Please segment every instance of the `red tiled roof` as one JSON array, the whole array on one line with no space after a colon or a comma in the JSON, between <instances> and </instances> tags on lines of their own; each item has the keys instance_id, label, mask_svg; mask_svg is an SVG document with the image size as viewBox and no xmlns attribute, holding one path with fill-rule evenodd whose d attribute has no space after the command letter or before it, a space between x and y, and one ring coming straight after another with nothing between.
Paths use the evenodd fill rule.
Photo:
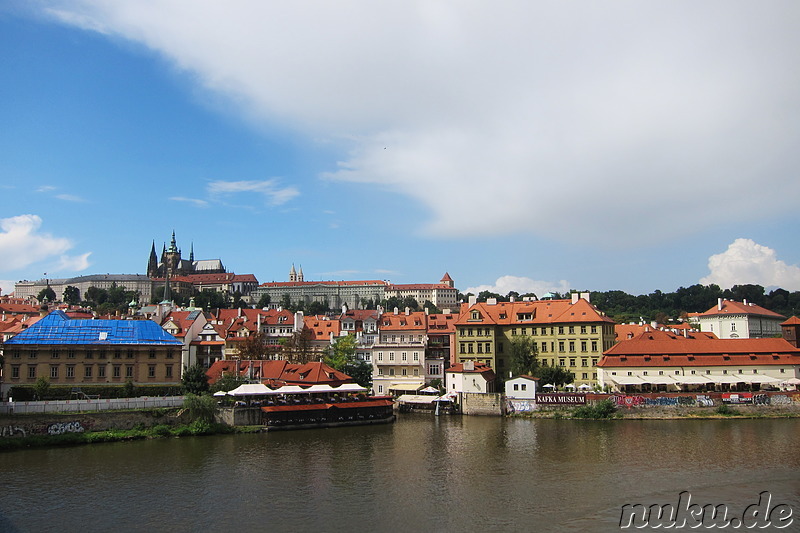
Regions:
<instances>
[{"instance_id":1,"label":"red tiled roof","mask_svg":"<svg viewBox=\"0 0 800 533\"><path fill-rule=\"evenodd\" d=\"M235 373L241 376L252 377L263 382L293 384L299 385L328 384L334 385L354 382L351 377L330 367L321 362L311 362L303 364L296 364L283 360L224 360L213 363L206 373L209 378L209 383L213 384L225 373Z\"/></svg>"},{"instance_id":2,"label":"red tiled roof","mask_svg":"<svg viewBox=\"0 0 800 533\"><path fill-rule=\"evenodd\" d=\"M317 285L342 286L366 286L373 285L386 286L387 282L380 280L365 280L363 281L314 281L292 282L269 282L260 284L260 287L271 287L275 288L288 287L307 287Z\"/></svg>"},{"instance_id":3,"label":"red tiled roof","mask_svg":"<svg viewBox=\"0 0 800 533\"><path fill-rule=\"evenodd\" d=\"M719 305L715 305L707 311L701 314L700 317L706 316L729 315L733 314L738 315L742 314L772 317L777 318L785 318L784 316L754 304L750 303L737 302L732 300L722 299L722 309L719 309Z\"/></svg>"},{"instance_id":4,"label":"red tiled roof","mask_svg":"<svg viewBox=\"0 0 800 533\"><path fill-rule=\"evenodd\" d=\"M499 302L493 305L486 303L477 303L472 306L466 305L462 306L461 313L457 325L497 324L497 325L575 323L595 323L599 322L614 323L612 319L600 313L591 303L582 298L573 304L571 300L545 300L521 302ZM476 309L482 316L480 321L471 320L472 314ZM521 314L532 315L532 320L521 320L517 318Z\"/></svg>"},{"instance_id":5,"label":"red tiled roof","mask_svg":"<svg viewBox=\"0 0 800 533\"><path fill-rule=\"evenodd\" d=\"M784 322L780 324L782 325L780 326L799 325L800 325L800 320L797 316L793 316Z\"/></svg>"},{"instance_id":6,"label":"red tiled roof","mask_svg":"<svg viewBox=\"0 0 800 533\"><path fill-rule=\"evenodd\" d=\"M383 313L379 320L378 326L381 331L396 331L419 330L427 330L427 315L423 312L410 312L407 316L404 311L397 314L391 313Z\"/></svg>"},{"instance_id":7,"label":"red tiled roof","mask_svg":"<svg viewBox=\"0 0 800 533\"><path fill-rule=\"evenodd\" d=\"M451 290L455 291L456 289L445 284L394 284L385 286L387 291L397 291L420 290L431 290L438 289Z\"/></svg>"}]
</instances>

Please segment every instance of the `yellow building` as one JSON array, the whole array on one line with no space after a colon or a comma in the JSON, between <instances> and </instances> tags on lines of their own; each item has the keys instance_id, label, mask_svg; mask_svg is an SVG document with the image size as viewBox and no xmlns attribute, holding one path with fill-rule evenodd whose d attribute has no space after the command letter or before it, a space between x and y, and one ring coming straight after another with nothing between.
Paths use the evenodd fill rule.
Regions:
<instances>
[{"instance_id":1,"label":"yellow building","mask_svg":"<svg viewBox=\"0 0 800 533\"><path fill-rule=\"evenodd\" d=\"M511 366L511 344L516 338L527 337L533 342L540 363L545 366L559 366L575 374L575 386L583 384L594 385L597 381L596 365L605 351L615 343L614 321L603 314L589 302L589 293L574 293L571 299L504 302L497 302L491 299L484 303L465 304L456 325L456 362L476 361L490 365L502 379L508 379Z\"/></svg>"}]
</instances>

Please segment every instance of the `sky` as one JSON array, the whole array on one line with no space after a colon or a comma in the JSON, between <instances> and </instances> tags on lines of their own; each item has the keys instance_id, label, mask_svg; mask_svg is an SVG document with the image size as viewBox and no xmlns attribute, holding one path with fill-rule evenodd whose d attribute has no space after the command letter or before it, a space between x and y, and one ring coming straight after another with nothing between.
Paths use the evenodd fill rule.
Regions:
<instances>
[{"instance_id":1,"label":"sky","mask_svg":"<svg viewBox=\"0 0 800 533\"><path fill-rule=\"evenodd\" d=\"M8 295L16 281L106 273L145 273L151 245L168 244L173 231L185 258L193 246L196 259L221 259L230 272L255 275L260 282L287 281L292 264L303 268L306 280L384 279L396 283L437 283L447 271L462 292L624 291L638 295L700 283L727 286L749 283L800 291L800 178L800 61L800 4L794 1L515 1L361 0L276 2L256 0L143 0L131 3L90 0L8 0L0 5L0 291Z\"/></svg>"}]
</instances>

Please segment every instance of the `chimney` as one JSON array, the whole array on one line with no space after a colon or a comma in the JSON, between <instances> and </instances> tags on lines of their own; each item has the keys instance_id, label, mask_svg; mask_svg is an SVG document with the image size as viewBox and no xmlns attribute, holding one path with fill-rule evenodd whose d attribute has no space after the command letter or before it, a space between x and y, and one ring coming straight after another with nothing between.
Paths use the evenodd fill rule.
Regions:
<instances>
[{"instance_id":1,"label":"chimney","mask_svg":"<svg viewBox=\"0 0 800 533\"><path fill-rule=\"evenodd\" d=\"M496 305L497 303L497 299L495 298L487 298L486 303L488 305Z\"/></svg>"},{"instance_id":2,"label":"chimney","mask_svg":"<svg viewBox=\"0 0 800 533\"><path fill-rule=\"evenodd\" d=\"M469 295L468 304L470 307L474 306L477 302L477 297L474 295Z\"/></svg>"},{"instance_id":3,"label":"chimney","mask_svg":"<svg viewBox=\"0 0 800 533\"><path fill-rule=\"evenodd\" d=\"M408 316L410 315L410 309L409 307L405 307L405 315Z\"/></svg>"},{"instance_id":4,"label":"chimney","mask_svg":"<svg viewBox=\"0 0 800 533\"><path fill-rule=\"evenodd\" d=\"M743 299L743 305L747 306L748 304L747 300L745 299Z\"/></svg>"},{"instance_id":5,"label":"chimney","mask_svg":"<svg viewBox=\"0 0 800 533\"><path fill-rule=\"evenodd\" d=\"M580 294L580 298L585 300L588 302L590 302L590 292L581 292Z\"/></svg>"},{"instance_id":6,"label":"chimney","mask_svg":"<svg viewBox=\"0 0 800 533\"><path fill-rule=\"evenodd\" d=\"M397 307L394 307L394 315L398 315L399 311Z\"/></svg>"},{"instance_id":7,"label":"chimney","mask_svg":"<svg viewBox=\"0 0 800 533\"><path fill-rule=\"evenodd\" d=\"M572 293L571 294L571 304L576 304L580 296L579 293L575 292L574 292Z\"/></svg>"},{"instance_id":8,"label":"chimney","mask_svg":"<svg viewBox=\"0 0 800 533\"><path fill-rule=\"evenodd\" d=\"M718 298L718 309L720 312L723 308L723 298Z\"/></svg>"},{"instance_id":9,"label":"chimney","mask_svg":"<svg viewBox=\"0 0 800 533\"><path fill-rule=\"evenodd\" d=\"M465 361L463 364L463 370L466 371L474 371L475 369L475 365L474 361Z\"/></svg>"},{"instance_id":10,"label":"chimney","mask_svg":"<svg viewBox=\"0 0 800 533\"><path fill-rule=\"evenodd\" d=\"M510 296L509 299L510 303L514 303L515 302L515 298L514 296Z\"/></svg>"}]
</instances>

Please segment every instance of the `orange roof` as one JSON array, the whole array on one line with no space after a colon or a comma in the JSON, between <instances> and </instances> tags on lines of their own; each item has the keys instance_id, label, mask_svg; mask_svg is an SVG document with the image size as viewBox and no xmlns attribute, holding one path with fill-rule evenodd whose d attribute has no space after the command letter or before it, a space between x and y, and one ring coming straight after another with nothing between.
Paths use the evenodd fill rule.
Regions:
<instances>
[{"instance_id":1,"label":"orange roof","mask_svg":"<svg viewBox=\"0 0 800 533\"><path fill-rule=\"evenodd\" d=\"M778 318L785 318L784 316L757 305L751 303L737 302L732 300L722 299L721 304L721 310L719 304L714 306L704 313L700 314L700 317L706 316L729 315L742 315L740 314L763 316Z\"/></svg>"},{"instance_id":2,"label":"orange roof","mask_svg":"<svg viewBox=\"0 0 800 533\"><path fill-rule=\"evenodd\" d=\"M442 314L435 313L428 315L428 324L427 329L429 334L447 334L455 332L455 325L460 315L454 313Z\"/></svg>"},{"instance_id":3,"label":"orange roof","mask_svg":"<svg viewBox=\"0 0 800 533\"><path fill-rule=\"evenodd\" d=\"M389 291L420 290L427 290L440 289L451 290L455 291L456 289L445 284L397 284L387 285L385 290Z\"/></svg>"},{"instance_id":4,"label":"orange roof","mask_svg":"<svg viewBox=\"0 0 800 533\"><path fill-rule=\"evenodd\" d=\"M505 325L528 324L587 323L599 322L614 323L614 321L600 312L590 303L582 298L573 304L571 300L548 300L513 302L499 302L493 305L486 303L477 303L472 306L466 305L462 306L461 313L457 325L467 325L490 324ZM481 317L478 321L472 320L472 312L477 310ZM522 318L529 315L530 319Z\"/></svg>"},{"instance_id":5,"label":"orange roof","mask_svg":"<svg viewBox=\"0 0 800 533\"><path fill-rule=\"evenodd\" d=\"M380 318L378 326L382 332L387 331L427 330L427 317L424 312L411 312L407 315L403 311L396 314L392 313L383 313Z\"/></svg>"},{"instance_id":6,"label":"orange roof","mask_svg":"<svg viewBox=\"0 0 800 533\"><path fill-rule=\"evenodd\" d=\"M458 363L446 369L445 372L450 373L474 373L481 374L487 381L491 381L495 379L495 373L487 364L479 362L474 362L474 370L464 370L464 363Z\"/></svg>"},{"instance_id":7,"label":"orange roof","mask_svg":"<svg viewBox=\"0 0 800 533\"><path fill-rule=\"evenodd\" d=\"M793 316L784 322L780 324L782 325L780 326L800 325L800 320L797 316Z\"/></svg>"},{"instance_id":8,"label":"orange roof","mask_svg":"<svg viewBox=\"0 0 800 533\"><path fill-rule=\"evenodd\" d=\"M305 287L319 285L342 286L366 286L373 285L386 286L387 282L380 280L365 280L361 281L313 281L291 282L269 282L260 284L260 287L274 288L289 287Z\"/></svg>"},{"instance_id":9,"label":"orange roof","mask_svg":"<svg viewBox=\"0 0 800 533\"><path fill-rule=\"evenodd\" d=\"M353 378L321 362L311 362L303 364L296 364L283 360L223 360L214 362L205 374L209 377L209 383L213 384L225 373L234 373L239 376L248 377L272 384L293 384L300 385L353 383Z\"/></svg>"}]
</instances>

